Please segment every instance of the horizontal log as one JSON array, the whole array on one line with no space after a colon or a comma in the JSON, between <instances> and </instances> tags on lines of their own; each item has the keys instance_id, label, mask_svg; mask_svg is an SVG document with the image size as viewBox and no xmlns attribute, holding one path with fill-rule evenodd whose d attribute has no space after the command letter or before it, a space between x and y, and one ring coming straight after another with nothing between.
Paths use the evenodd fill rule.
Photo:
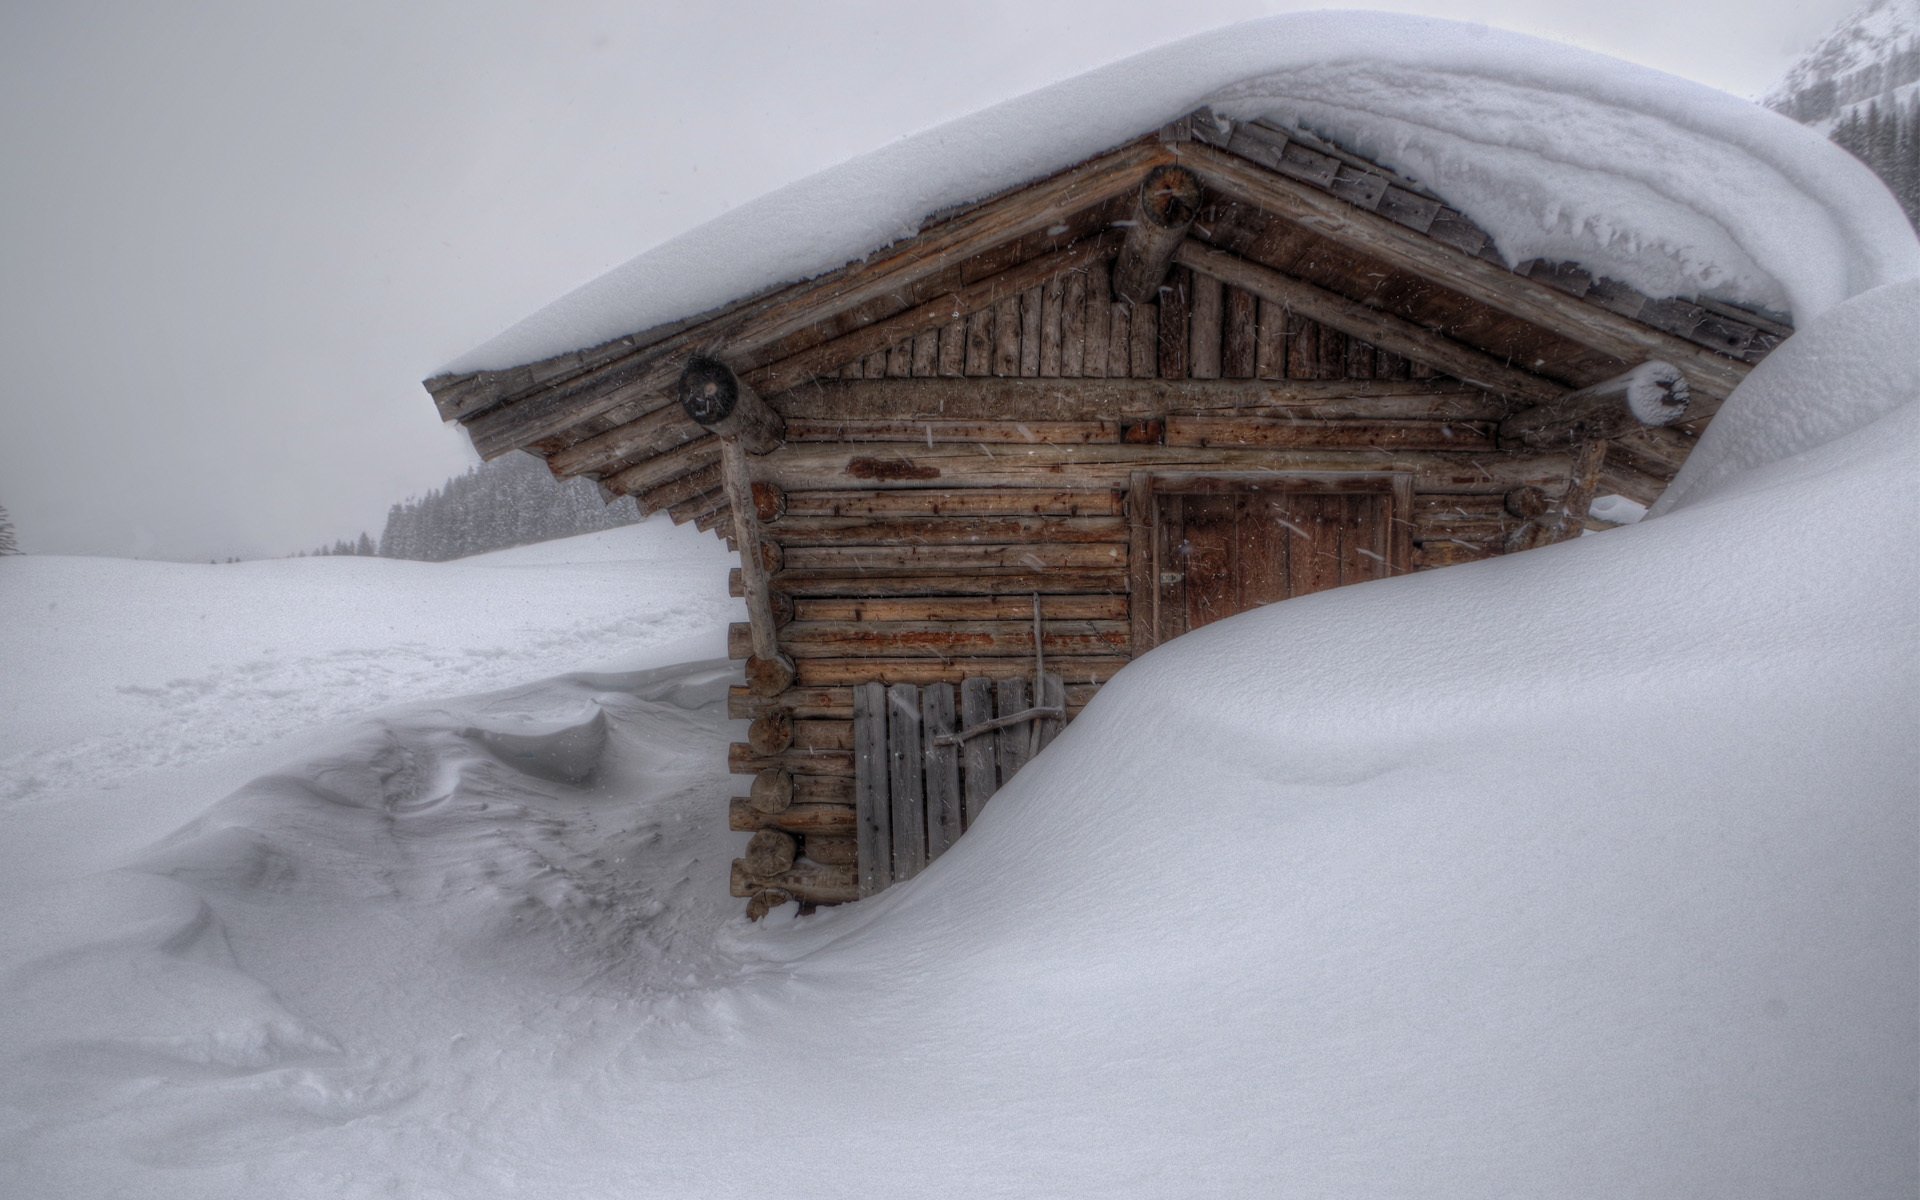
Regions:
<instances>
[{"instance_id":1,"label":"horizontal log","mask_svg":"<svg viewBox=\"0 0 1920 1200\"><path fill-rule=\"evenodd\" d=\"M898 544L1120 543L1128 536L1126 523L1121 517L1000 517L970 516L903 519L792 517L781 522L777 529L766 529L766 536L775 538L787 549L803 546Z\"/></svg>"},{"instance_id":2,"label":"horizontal log","mask_svg":"<svg viewBox=\"0 0 1920 1200\"><path fill-rule=\"evenodd\" d=\"M1252 447L1306 450L1315 449L1359 450L1373 448L1389 449L1478 451L1495 449L1493 426L1485 422L1449 421L1300 420L1253 417L1169 417L1165 421L1165 445L1181 447Z\"/></svg>"},{"instance_id":3,"label":"horizontal log","mask_svg":"<svg viewBox=\"0 0 1920 1200\"><path fill-rule=\"evenodd\" d=\"M951 596L891 598L824 598L795 601L796 621L962 621L1031 619L1035 599L1031 596L1005 595L1001 596ZM1118 595L1040 596L1041 617L1046 621L1124 620L1128 614L1128 597Z\"/></svg>"},{"instance_id":4,"label":"horizontal log","mask_svg":"<svg viewBox=\"0 0 1920 1200\"><path fill-rule=\"evenodd\" d=\"M777 705L794 712L797 720L850 720L853 714L851 687L827 686L791 690L771 699L756 698L744 687L737 686L728 690L728 716L733 719L749 720L758 715L766 706ZM1065 688L1069 715L1076 715L1099 689L1099 684L1075 683ZM795 803L803 785L795 779Z\"/></svg>"},{"instance_id":5,"label":"horizontal log","mask_svg":"<svg viewBox=\"0 0 1920 1200\"><path fill-rule=\"evenodd\" d=\"M974 657L944 661L930 658L898 659L864 658L830 659L811 658L798 660L800 687L843 686L866 682L923 684L937 682L956 683L971 677L999 679L1031 677L1032 659L1015 657ZM1061 675L1068 685L1105 683L1130 660L1122 656L1048 658L1047 669ZM792 769L828 774L804 765Z\"/></svg>"},{"instance_id":6,"label":"horizontal log","mask_svg":"<svg viewBox=\"0 0 1920 1200\"><path fill-rule=\"evenodd\" d=\"M839 421L1004 421L1059 422L1126 421L1150 417L1255 414L1322 419L1424 419L1501 420L1513 411L1512 402L1452 381L1073 378L1045 379L981 377L818 381L772 398L791 422L828 423Z\"/></svg>"},{"instance_id":7,"label":"horizontal log","mask_svg":"<svg viewBox=\"0 0 1920 1200\"><path fill-rule=\"evenodd\" d=\"M1414 566L1416 570L1424 570L1480 560L1496 556L1501 552L1499 546L1485 543L1449 540L1432 542L1416 546L1414 552Z\"/></svg>"},{"instance_id":8,"label":"horizontal log","mask_svg":"<svg viewBox=\"0 0 1920 1200\"><path fill-rule=\"evenodd\" d=\"M810 836L852 836L856 826L856 813L850 802L851 794L849 790L849 804L797 803L777 813L761 813L752 808L746 798L736 797L729 802L729 828L735 831L750 832L766 829L774 829Z\"/></svg>"},{"instance_id":9,"label":"horizontal log","mask_svg":"<svg viewBox=\"0 0 1920 1200\"><path fill-rule=\"evenodd\" d=\"M1571 393L1552 402L1518 412L1501 423L1498 430L1502 442L1533 447L1572 446L1617 438L1643 426L1661 427L1674 424L1685 417L1690 401L1689 385L1679 369L1662 362L1648 362L1622 375Z\"/></svg>"},{"instance_id":10,"label":"horizontal log","mask_svg":"<svg viewBox=\"0 0 1920 1200\"><path fill-rule=\"evenodd\" d=\"M1023 571L1112 567L1125 568L1128 550L1124 541L1089 544L1034 543L1007 545L971 545L799 546L785 552L785 571L830 570L873 572L877 573L901 570L948 571ZM776 582L774 586L790 594L795 593Z\"/></svg>"},{"instance_id":11,"label":"horizontal log","mask_svg":"<svg viewBox=\"0 0 1920 1200\"><path fill-rule=\"evenodd\" d=\"M771 889L785 892L801 903L824 904L848 903L858 898L854 867L847 865L832 865L803 861L796 862L790 869L766 879L754 876L745 860L734 860L730 878L730 894L739 898L750 897L761 891Z\"/></svg>"},{"instance_id":12,"label":"horizontal log","mask_svg":"<svg viewBox=\"0 0 1920 1200\"><path fill-rule=\"evenodd\" d=\"M1175 257L1183 265L1289 309L1296 314L1399 355L1425 362L1455 377L1506 395L1536 402L1554 400L1568 390L1556 382L1516 368L1482 350L1449 339L1442 333L1196 241L1183 243Z\"/></svg>"},{"instance_id":13,"label":"horizontal log","mask_svg":"<svg viewBox=\"0 0 1920 1200\"><path fill-rule=\"evenodd\" d=\"M689 473L717 465L720 460L720 444L718 439L702 432L697 439L671 451L619 469L601 478L602 492L609 496L623 496L646 491Z\"/></svg>"},{"instance_id":14,"label":"horizontal log","mask_svg":"<svg viewBox=\"0 0 1920 1200\"><path fill-rule=\"evenodd\" d=\"M899 443L911 446L953 444L1084 445L1119 441L1122 423L1115 421L1053 421L1005 419L955 420L940 418L866 418L820 421L795 419L788 428L793 442Z\"/></svg>"},{"instance_id":15,"label":"horizontal log","mask_svg":"<svg viewBox=\"0 0 1920 1200\"><path fill-rule=\"evenodd\" d=\"M810 658L939 656L1017 656L1029 659L1033 653L1033 627L1030 621L924 622L795 622L781 630L781 649L798 664ZM1044 622L1042 641L1047 657L1126 654L1130 643L1129 625L1123 621ZM729 650L737 658L749 644L749 630L738 622L729 628ZM765 740L771 753L777 737L770 734ZM778 723L771 715L758 718L757 723Z\"/></svg>"},{"instance_id":16,"label":"horizontal log","mask_svg":"<svg viewBox=\"0 0 1920 1200\"><path fill-rule=\"evenodd\" d=\"M1005 516L1036 515L1082 517L1115 516L1124 514L1124 494L1113 490L1087 491L1037 488L983 489L949 490L919 489L909 493L897 491L818 491L787 493L785 521L812 518L879 518L941 516Z\"/></svg>"},{"instance_id":17,"label":"horizontal log","mask_svg":"<svg viewBox=\"0 0 1920 1200\"><path fill-rule=\"evenodd\" d=\"M730 743L728 755L728 769L730 773L756 775L770 768L777 768L796 775L841 776L851 777L853 773L853 758L850 752L827 750L804 750L792 748L778 754L758 755L748 743Z\"/></svg>"},{"instance_id":18,"label":"horizontal log","mask_svg":"<svg viewBox=\"0 0 1920 1200\"><path fill-rule=\"evenodd\" d=\"M906 597L951 595L1126 594L1128 585L1124 568L1097 571L1043 569L1020 572L974 572L963 574L924 572L879 573L859 570L784 570L771 578L774 591L799 599L811 597ZM730 594L740 596L737 567L729 575Z\"/></svg>"},{"instance_id":19,"label":"horizontal log","mask_svg":"<svg viewBox=\"0 0 1920 1200\"><path fill-rule=\"evenodd\" d=\"M791 499L806 489L844 488L857 482L876 488L981 486L997 488L1069 484L1092 490L1128 487L1134 471L1161 471L1410 472L1418 492L1489 492L1524 485L1563 487L1572 465L1572 456L1562 451L1492 452L1281 450L1124 445L1089 447L1012 447L988 453L976 448L944 446L917 450L911 458L875 457L870 449L789 444L760 459L755 469L787 490ZM891 470L896 462L907 469Z\"/></svg>"},{"instance_id":20,"label":"horizontal log","mask_svg":"<svg viewBox=\"0 0 1920 1200\"><path fill-rule=\"evenodd\" d=\"M802 855L811 861L828 865L846 865L857 863L857 840L852 837L821 836L807 836L802 846Z\"/></svg>"}]
</instances>

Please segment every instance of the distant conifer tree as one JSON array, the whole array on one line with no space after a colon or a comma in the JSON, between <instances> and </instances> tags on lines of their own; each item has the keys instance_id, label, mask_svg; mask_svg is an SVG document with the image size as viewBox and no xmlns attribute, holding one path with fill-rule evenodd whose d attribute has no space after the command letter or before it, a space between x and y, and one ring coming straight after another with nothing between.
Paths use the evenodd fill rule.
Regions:
<instances>
[{"instance_id":1,"label":"distant conifer tree","mask_svg":"<svg viewBox=\"0 0 1920 1200\"><path fill-rule=\"evenodd\" d=\"M0 505L0 555L14 555L22 553L18 548L17 535L15 529L4 507Z\"/></svg>"}]
</instances>

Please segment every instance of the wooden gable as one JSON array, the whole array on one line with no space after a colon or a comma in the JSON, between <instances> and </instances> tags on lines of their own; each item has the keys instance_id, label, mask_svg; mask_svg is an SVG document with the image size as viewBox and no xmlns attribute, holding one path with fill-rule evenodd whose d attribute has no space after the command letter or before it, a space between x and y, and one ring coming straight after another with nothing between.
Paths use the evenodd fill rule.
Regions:
<instances>
[{"instance_id":1,"label":"wooden gable","mask_svg":"<svg viewBox=\"0 0 1920 1200\"><path fill-rule=\"evenodd\" d=\"M1563 264L1502 265L1473 224L1413 183L1306 136L1202 115L929 224L916 236L818 279L773 290L704 316L521 368L428 381L444 417L464 423L485 456L526 448L562 475L597 478L605 492L719 532L742 551L732 584L753 618L731 631L730 649L749 669L729 708L753 724L728 765L756 783L729 808L733 827L758 833L734 887L757 902L846 900L888 877L855 783L885 771L871 754L899 729L858 726L856 697L887 688L890 706L953 718L992 681L1006 709L1056 686L1069 719L1115 671L1162 640L1249 606L1371 578L1484 558L1577 534L1595 490L1655 500L1726 393L1789 331L1771 317L1702 302L1657 301ZM1638 425L1601 384L1651 359L1691 387L1693 405L1678 424ZM902 860L917 869L975 808L971 789L965 813L902 812L888 829L920 831ZM965 773L967 790L1007 777L1025 757L1017 752ZM680 393L697 374L712 411Z\"/></svg>"}]
</instances>

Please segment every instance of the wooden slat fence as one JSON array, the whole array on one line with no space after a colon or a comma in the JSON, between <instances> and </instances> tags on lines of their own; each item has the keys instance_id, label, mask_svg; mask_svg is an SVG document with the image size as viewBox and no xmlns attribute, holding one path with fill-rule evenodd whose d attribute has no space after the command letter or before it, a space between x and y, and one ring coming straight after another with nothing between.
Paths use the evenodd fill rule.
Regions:
<instances>
[{"instance_id":1,"label":"wooden slat fence","mask_svg":"<svg viewBox=\"0 0 1920 1200\"><path fill-rule=\"evenodd\" d=\"M859 894L869 896L912 877L951 846L978 817L988 799L1056 736L1062 726L1067 696L1063 677L1044 672L1040 697L1035 698L1031 679L966 678L959 683L899 684L863 683L852 688L854 767Z\"/></svg>"}]
</instances>

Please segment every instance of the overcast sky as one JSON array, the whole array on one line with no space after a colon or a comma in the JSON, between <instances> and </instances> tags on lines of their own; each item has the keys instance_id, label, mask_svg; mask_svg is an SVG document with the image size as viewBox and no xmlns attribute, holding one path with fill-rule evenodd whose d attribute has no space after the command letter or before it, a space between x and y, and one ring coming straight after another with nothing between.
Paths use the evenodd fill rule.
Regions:
<instances>
[{"instance_id":1,"label":"overcast sky","mask_svg":"<svg viewBox=\"0 0 1920 1200\"><path fill-rule=\"evenodd\" d=\"M389 503L431 487L475 460L460 434L439 424L419 379L570 288L734 205L867 149L1178 36L1271 12L1342 6L1222 0L965 3L668 3L296 2L92 4L0 4L0 495L28 551L192 559L278 555L380 527ZM1486 22L1595 49L1754 97L1858 0L1545 0L1363 5Z\"/></svg>"}]
</instances>

